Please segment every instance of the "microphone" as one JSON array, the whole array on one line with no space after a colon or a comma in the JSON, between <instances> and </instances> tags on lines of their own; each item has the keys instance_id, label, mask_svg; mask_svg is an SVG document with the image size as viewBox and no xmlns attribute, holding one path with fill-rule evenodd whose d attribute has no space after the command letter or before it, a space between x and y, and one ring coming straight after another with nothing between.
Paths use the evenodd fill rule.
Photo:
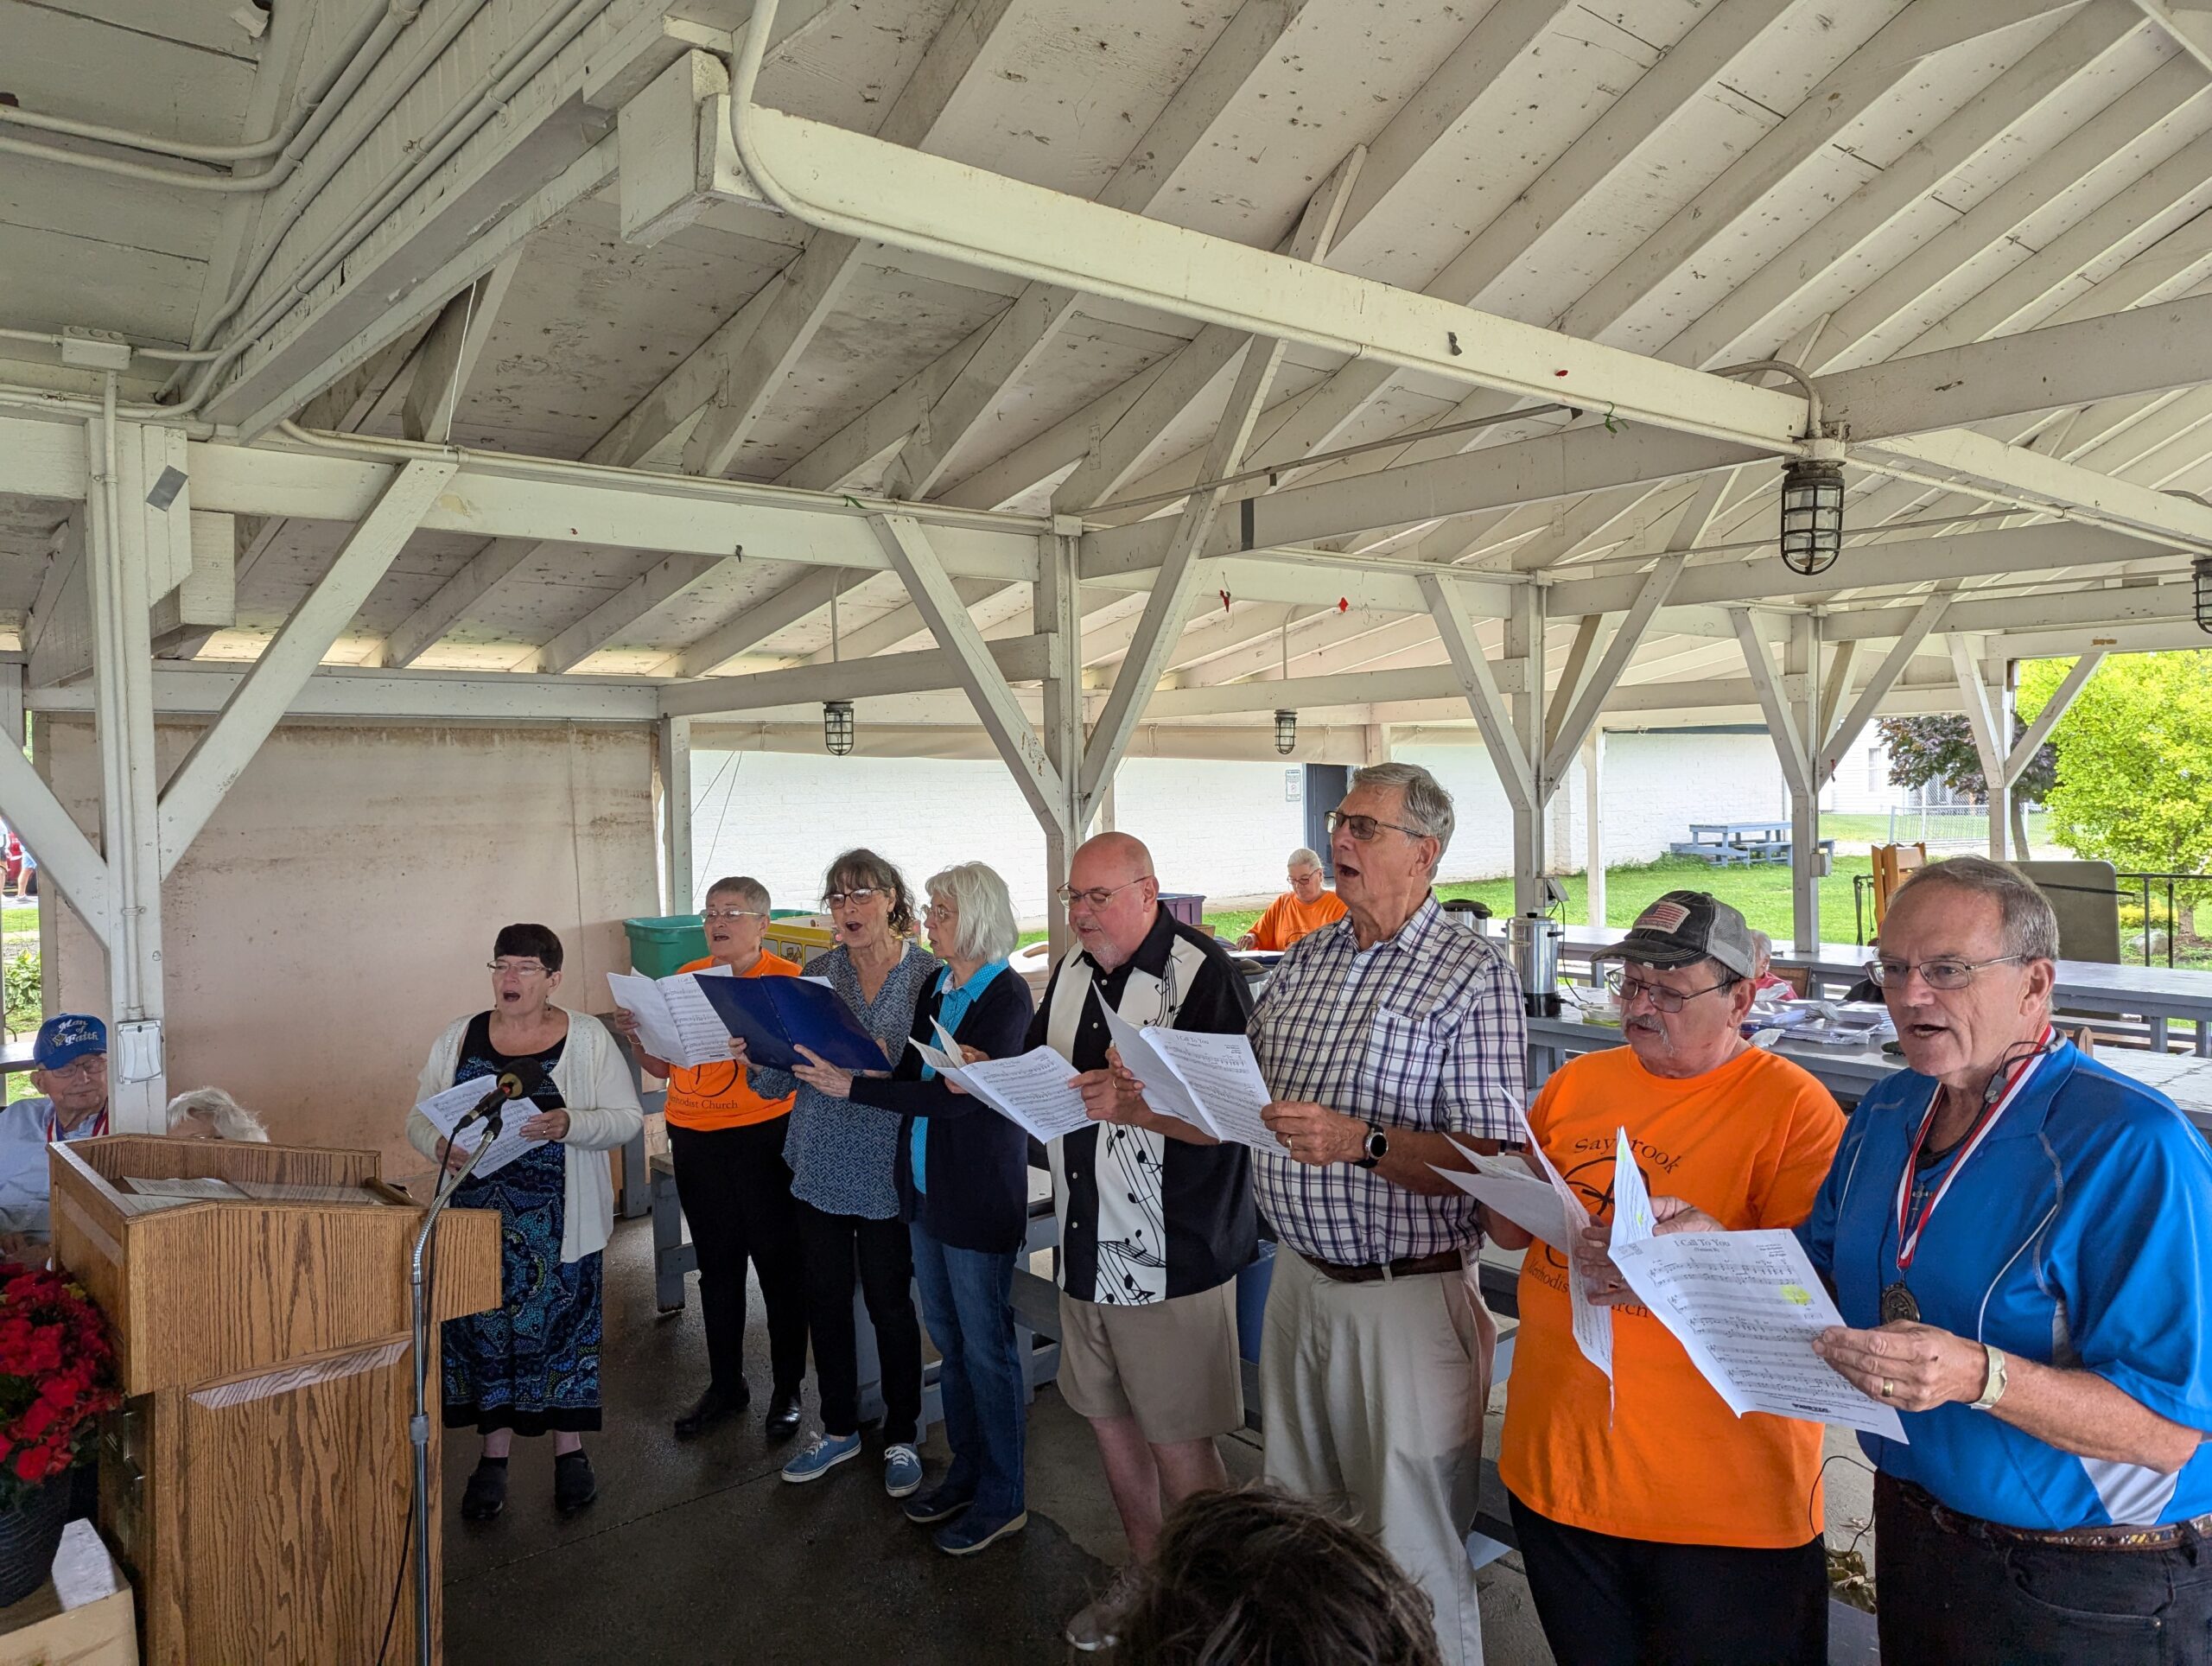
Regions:
<instances>
[{"instance_id":1,"label":"microphone","mask_svg":"<svg viewBox=\"0 0 2212 1666\"><path fill-rule=\"evenodd\" d=\"M455 1125L454 1135L473 1122L488 1120L490 1134L496 1138L500 1131L503 1110L509 1100L529 1097L544 1080L544 1071L533 1061L523 1060L500 1074L491 1091Z\"/></svg>"}]
</instances>

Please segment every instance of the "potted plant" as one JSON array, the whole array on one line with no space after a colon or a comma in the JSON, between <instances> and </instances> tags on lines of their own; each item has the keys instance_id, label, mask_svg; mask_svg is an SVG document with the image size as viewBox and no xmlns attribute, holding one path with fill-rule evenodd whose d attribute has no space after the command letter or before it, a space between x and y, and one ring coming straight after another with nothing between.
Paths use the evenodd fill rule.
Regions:
<instances>
[{"instance_id":1,"label":"potted plant","mask_svg":"<svg viewBox=\"0 0 2212 1666\"><path fill-rule=\"evenodd\" d=\"M37 1589L48 1578L67 1517L71 1491L69 1470L94 1429L97 1417L119 1405L112 1349L104 1318L79 1286L59 1273L0 1262L0 1606L15 1603Z\"/></svg>"}]
</instances>

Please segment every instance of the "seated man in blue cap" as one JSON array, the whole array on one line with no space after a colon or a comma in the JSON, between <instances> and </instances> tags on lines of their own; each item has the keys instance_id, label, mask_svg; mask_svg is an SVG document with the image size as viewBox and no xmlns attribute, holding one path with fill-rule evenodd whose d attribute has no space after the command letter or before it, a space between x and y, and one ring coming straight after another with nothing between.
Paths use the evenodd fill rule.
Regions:
<instances>
[{"instance_id":1,"label":"seated man in blue cap","mask_svg":"<svg viewBox=\"0 0 2212 1666\"><path fill-rule=\"evenodd\" d=\"M100 1018L63 1013L46 1019L36 1033L30 1080L38 1096L15 1101L0 1112L0 1250L19 1253L27 1243L44 1243L49 1237L50 1178L47 1147L51 1141L92 1138L109 1132L106 1031Z\"/></svg>"}]
</instances>

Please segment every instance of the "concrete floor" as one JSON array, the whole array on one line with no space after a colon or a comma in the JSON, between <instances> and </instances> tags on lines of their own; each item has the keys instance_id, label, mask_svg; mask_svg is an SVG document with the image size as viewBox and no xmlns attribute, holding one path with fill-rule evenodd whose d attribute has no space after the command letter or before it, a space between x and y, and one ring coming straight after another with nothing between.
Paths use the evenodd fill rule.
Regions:
<instances>
[{"instance_id":1,"label":"concrete floor","mask_svg":"<svg viewBox=\"0 0 2212 1666\"><path fill-rule=\"evenodd\" d=\"M810 1663L982 1665L1081 1660L1059 1640L1060 1625L1128 1557L1086 1426L1046 1387L1032 1405L1028 1440L1029 1527L971 1560L946 1558L881 1493L874 1435L863 1457L804 1488L782 1484L777 1472L791 1447L768 1448L760 1435L760 1406L704 1440L678 1446L668 1426L703 1386L705 1364L695 1296L683 1314L662 1319L653 1307L649 1222L620 1223L607 1254L603 1382L607 1428L588 1441L601 1487L596 1504L566 1523L553 1511L550 1442L517 1443L505 1513L490 1524L461 1523L456 1502L478 1453L473 1435L448 1436L444 1462L446 1656L455 1666L613 1662ZM1516 1559L1509 1555L1480 1574L1487 1659L1496 1666L1548 1666L1550 1662ZM1829 1466L1831 1540L1843 1543L1866 1511L1865 1478L1841 1461ZM766 1339L755 1300L747 1351L755 1393L765 1396ZM1259 1443L1251 1434L1226 1443L1232 1475L1257 1477ZM932 1476L947 1459L940 1438L923 1448Z\"/></svg>"}]
</instances>

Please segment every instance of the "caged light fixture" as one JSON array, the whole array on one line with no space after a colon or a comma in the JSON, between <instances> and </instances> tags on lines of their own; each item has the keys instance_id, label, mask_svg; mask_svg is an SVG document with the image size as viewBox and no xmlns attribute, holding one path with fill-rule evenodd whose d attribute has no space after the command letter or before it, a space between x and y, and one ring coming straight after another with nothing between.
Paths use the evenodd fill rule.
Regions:
<instances>
[{"instance_id":1,"label":"caged light fixture","mask_svg":"<svg viewBox=\"0 0 2212 1666\"><path fill-rule=\"evenodd\" d=\"M1275 750L1281 755L1289 755L1295 748L1297 741L1297 712L1294 709L1278 708L1274 714ZM1288 680L1287 630L1288 621L1287 616L1281 628L1281 675L1283 680Z\"/></svg>"},{"instance_id":2,"label":"caged light fixture","mask_svg":"<svg viewBox=\"0 0 2212 1666\"><path fill-rule=\"evenodd\" d=\"M823 710L824 747L830 754L841 757L851 754L855 739L854 706L849 700L837 699L824 702ZM834 582L830 602L831 651L833 664L839 663L839 620L837 585Z\"/></svg>"}]
</instances>

